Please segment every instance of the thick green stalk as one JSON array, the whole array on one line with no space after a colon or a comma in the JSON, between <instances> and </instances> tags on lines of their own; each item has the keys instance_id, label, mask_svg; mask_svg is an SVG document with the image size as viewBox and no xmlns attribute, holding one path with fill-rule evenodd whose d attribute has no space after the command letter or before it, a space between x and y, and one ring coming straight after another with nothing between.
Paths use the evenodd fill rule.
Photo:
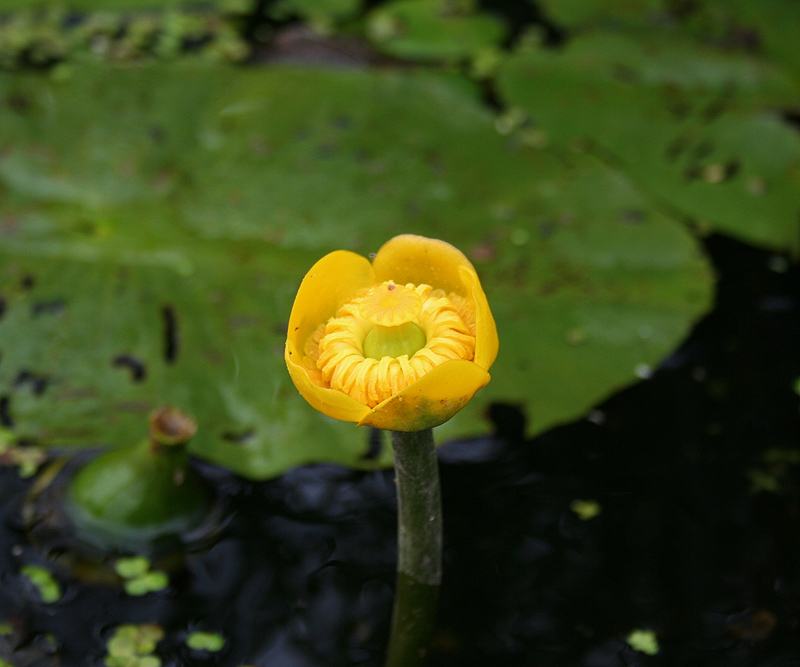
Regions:
<instances>
[{"instance_id":1,"label":"thick green stalk","mask_svg":"<svg viewBox=\"0 0 800 667\"><path fill-rule=\"evenodd\" d=\"M391 636L385 667L414 667L422 662L434 625L439 584L441 580L442 524L441 499L437 459L431 428L416 432L392 432L398 507L398 554L397 579Z\"/></svg>"}]
</instances>

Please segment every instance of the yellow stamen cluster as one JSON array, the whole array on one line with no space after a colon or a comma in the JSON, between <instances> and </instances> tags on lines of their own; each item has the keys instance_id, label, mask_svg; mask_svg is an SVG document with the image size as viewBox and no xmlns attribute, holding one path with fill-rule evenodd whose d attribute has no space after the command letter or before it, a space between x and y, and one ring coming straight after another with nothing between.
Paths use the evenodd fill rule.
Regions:
<instances>
[{"instance_id":1,"label":"yellow stamen cluster","mask_svg":"<svg viewBox=\"0 0 800 667\"><path fill-rule=\"evenodd\" d=\"M387 282L368 289L341 307L335 317L319 327L306 343L306 353L316 366L310 375L319 385L339 390L372 408L402 390L444 362L453 359L473 360L475 344L474 315L468 302L454 295L448 295L427 285L397 285ZM375 326L398 326L411 321L423 330L426 340L425 345L411 356L404 354L397 357L385 356L378 360L364 356L363 341Z\"/></svg>"}]
</instances>

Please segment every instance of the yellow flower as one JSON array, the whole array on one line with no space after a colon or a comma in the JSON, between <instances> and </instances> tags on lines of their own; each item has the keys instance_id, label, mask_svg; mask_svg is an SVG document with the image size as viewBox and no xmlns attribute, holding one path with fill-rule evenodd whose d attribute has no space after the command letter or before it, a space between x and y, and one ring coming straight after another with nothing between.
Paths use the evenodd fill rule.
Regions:
<instances>
[{"instance_id":1,"label":"yellow flower","mask_svg":"<svg viewBox=\"0 0 800 667\"><path fill-rule=\"evenodd\" d=\"M414 431L436 426L453 417L490 378L488 371L497 356L498 342L495 324L476 272L466 256L446 242L413 235L402 235L389 240L371 261L350 251L334 251L317 262L302 281L290 317L285 354L288 370L297 389L312 406L330 417L389 430Z\"/></svg>"}]
</instances>

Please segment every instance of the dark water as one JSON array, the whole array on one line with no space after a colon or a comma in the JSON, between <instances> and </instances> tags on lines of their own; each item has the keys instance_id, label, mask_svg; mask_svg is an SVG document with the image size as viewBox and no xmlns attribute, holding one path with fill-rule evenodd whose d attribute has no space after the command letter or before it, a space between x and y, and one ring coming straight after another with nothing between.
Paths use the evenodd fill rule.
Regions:
<instances>
[{"instance_id":1,"label":"dark water","mask_svg":"<svg viewBox=\"0 0 800 667\"><path fill-rule=\"evenodd\" d=\"M445 445L440 452L445 518L444 584L431 666L556 666L615 667L645 665L786 667L800 665L800 464L790 462L800 449L800 398L790 390L800 371L800 271L774 255L714 237L706 243L720 275L718 306L652 377L610 399L586 419L525 442L523 417L511 407L495 406L496 437ZM17 666L100 666L112 628L122 623L158 623L167 633L157 650L166 665L297 667L376 666L381 663L391 611L395 548L394 492L390 473L358 473L330 466L312 466L268 482L254 484L208 468L231 507L229 523L212 549L189 555L167 590L134 599L113 586L66 583L62 601L45 606L17 573L21 564L38 559L22 530L19 508L27 485L9 470L0 471L0 619L13 622L14 635L0 639L0 655ZM183 640L193 630L211 630L227 637L227 647L218 655L188 650ZM623 639L636 627L656 631L661 651L653 657L632 650ZM574 499L596 499L603 511L585 522L569 509ZM772 476L780 491L752 493L751 470ZM791 453L766 464L764 453L775 449Z\"/></svg>"}]
</instances>

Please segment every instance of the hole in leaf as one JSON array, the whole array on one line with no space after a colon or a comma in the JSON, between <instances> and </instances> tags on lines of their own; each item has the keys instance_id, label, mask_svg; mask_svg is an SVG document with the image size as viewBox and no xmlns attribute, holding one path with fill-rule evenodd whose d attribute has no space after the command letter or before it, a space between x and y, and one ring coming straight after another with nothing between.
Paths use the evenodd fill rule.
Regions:
<instances>
[{"instance_id":1,"label":"hole in leaf","mask_svg":"<svg viewBox=\"0 0 800 667\"><path fill-rule=\"evenodd\" d=\"M179 348L178 325L176 311L171 306L164 306L161 312L164 324L164 357L166 362L170 364L176 362Z\"/></svg>"},{"instance_id":2,"label":"hole in leaf","mask_svg":"<svg viewBox=\"0 0 800 667\"><path fill-rule=\"evenodd\" d=\"M732 160L725 165L725 180L732 178L737 175L740 169L740 166L738 162L734 160Z\"/></svg>"},{"instance_id":3,"label":"hole in leaf","mask_svg":"<svg viewBox=\"0 0 800 667\"><path fill-rule=\"evenodd\" d=\"M2 318L5 312L7 303L4 297L0 296L0 318Z\"/></svg>"},{"instance_id":4,"label":"hole in leaf","mask_svg":"<svg viewBox=\"0 0 800 667\"><path fill-rule=\"evenodd\" d=\"M31 391L35 396L39 396L43 394L49 381L49 378L45 376L36 374L27 370L22 370L15 379L13 385L16 389L28 385L31 387Z\"/></svg>"},{"instance_id":5,"label":"hole in leaf","mask_svg":"<svg viewBox=\"0 0 800 667\"><path fill-rule=\"evenodd\" d=\"M783 114L783 119L788 123L794 127L795 129L800 130L800 110L795 110L793 111L785 111Z\"/></svg>"},{"instance_id":6,"label":"hole in leaf","mask_svg":"<svg viewBox=\"0 0 800 667\"><path fill-rule=\"evenodd\" d=\"M35 280L33 276L29 274L25 274L20 281L21 287L26 290L32 289L35 284Z\"/></svg>"},{"instance_id":7,"label":"hole in leaf","mask_svg":"<svg viewBox=\"0 0 800 667\"><path fill-rule=\"evenodd\" d=\"M142 361L130 355L124 354L116 356L111 365L116 368L126 368L130 371L132 381L137 382L141 382L146 376L146 366Z\"/></svg>"},{"instance_id":8,"label":"hole in leaf","mask_svg":"<svg viewBox=\"0 0 800 667\"><path fill-rule=\"evenodd\" d=\"M221 436L223 440L234 443L239 444L243 443L252 438L255 434L255 428L249 428L239 432L231 432L233 431L224 432Z\"/></svg>"},{"instance_id":9,"label":"hole in leaf","mask_svg":"<svg viewBox=\"0 0 800 667\"><path fill-rule=\"evenodd\" d=\"M6 428L13 428L14 424L10 414L10 396L4 395L0 397L0 425Z\"/></svg>"},{"instance_id":10,"label":"hole in leaf","mask_svg":"<svg viewBox=\"0 0 800 667\"><path fill-rule=\"evenodd\" d=\"M10 94L7 98L7 104L10 109L21 115L27 113L30 108L30 101L28 97L17 92L16 94Z\"/></svg>"},{"instance_id":11,"label":"hole in leaf","mask_svg":"<svg viewBox=\"0 0 800 667\"><path fill-rule=\"evenodd\" d=\"M37 302L32 305L32 314L36 316L44 314L56 315L64 310L64 302L61 300L52 300L54 301Z\"/></svg>"},{"instance_id":12,"label":"hole in leaf","mask_svg":"<svg viewBox=\"0 0 800 667\"><path fill-rule=\"evenodd\" d=\"M368 437L368 444L367 451L360 457L364 460L372 460L378 458L382 451L382 431L379 429L371 428Z\"/></svg>"}]
</instances>

